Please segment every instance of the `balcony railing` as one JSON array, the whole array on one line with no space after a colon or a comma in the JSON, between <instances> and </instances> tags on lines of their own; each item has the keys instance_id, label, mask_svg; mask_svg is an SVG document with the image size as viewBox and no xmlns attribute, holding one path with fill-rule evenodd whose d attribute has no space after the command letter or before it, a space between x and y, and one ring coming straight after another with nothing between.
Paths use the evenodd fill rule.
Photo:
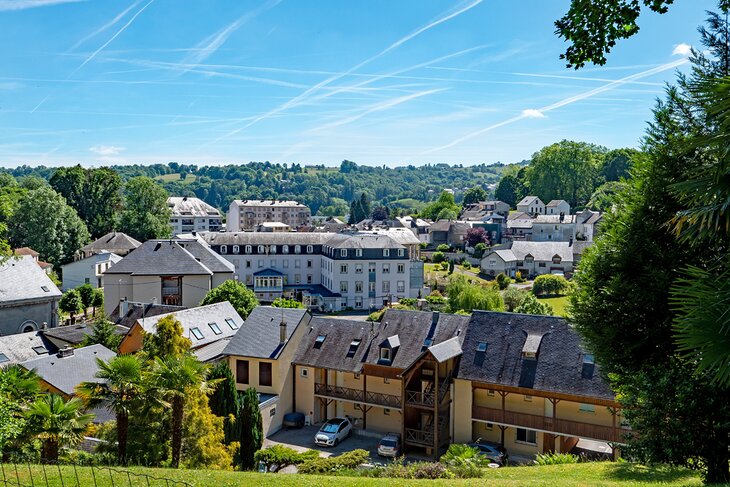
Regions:
<instances>
[{"instance_id":1,"label":"balcony railing","mask_svg":"<svg viewBox=\"0 0 730 487\"><path fill-rule=\"evenodd\" d=\"M434 436L433 431L425 430L412 429L406 428L405 431L406 435L405 442L411 444L421 445L428 446L433 446L434 442Z\"/></svg>"},{"instance_id":2,"label":"balcony railing","mask_svg":"<svg viewBox=\"0 0 730 487\"><path fill-rule=\"evenodd\" d=\"M436 398L435 392L432 389L426 392L414 391L406 390L406 404L415 406L428 407L434 407ZM446 395L449 391L451 376L450 373L448 376L440 380L438 398L439 404L443 401Z\"/></svg>"},{"instance_id":3,"label":"balcony railing","mask_svg":"<svg viewBox=\"0 0 730 487\"><path fill-rule=\"evenodd\" d=\"M315 383L315 395L323 396L331 398L347 400L352 402L382 406L388 408L401 409L401 399L399 396L361 390L332 385L326 385L322 383Z\"/></svg>"},{"instance_id":4,"label":"balcony railing","mask_svg":"<svg viewBox=\"0 0 730 487\"><path fill-rule=\"evenodd\" d=\"M572 436L604 441L623 442L623 435L631 431L622 427L604 426L569 420L515 412L475 405L472 409L472 417L475 419L530 429L546 431Z\"/></svg>"}]
</instances>

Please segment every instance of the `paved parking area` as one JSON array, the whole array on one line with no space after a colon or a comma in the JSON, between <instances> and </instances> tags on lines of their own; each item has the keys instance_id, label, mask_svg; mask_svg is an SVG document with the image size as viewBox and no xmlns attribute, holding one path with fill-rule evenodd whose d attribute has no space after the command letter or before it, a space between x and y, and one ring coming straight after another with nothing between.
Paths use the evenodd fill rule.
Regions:
<instances>
[{"instance_id":1,"label":"paved parking area","mask_svg":"<svg viewBox=\"0 0 730 487\"><path fill-rule=\"evenodd\" d=\"M336 455L356 449L363 449L369 451L373 460L378 460L377 451L378 437L365 436L361 436L358 431L354 431L351 437L344 440L338 445L334 447L324 447L319 445L315 445L314 440L315 434L319 430L319 426L316 425L312 426L306 426L299 429L283 429L266 439L263 446L266 447L278 444L292 448L298 451L303 451L310 449L319 451L321 457L327 457Z\"/></svg>"}]
</instances>

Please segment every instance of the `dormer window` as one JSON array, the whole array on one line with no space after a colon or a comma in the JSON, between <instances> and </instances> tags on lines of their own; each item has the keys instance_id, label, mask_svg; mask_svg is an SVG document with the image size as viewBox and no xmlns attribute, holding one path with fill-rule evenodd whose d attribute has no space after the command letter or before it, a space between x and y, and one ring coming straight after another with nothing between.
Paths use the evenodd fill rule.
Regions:
<instances>
[{"instance_id":1,"label":"dormer window","mask_svg":"<svg viewBox=\"0 0 730 487\"><path fill-rule=\"evenodd\" d=\"M233 248L233 252L234 254L238 254L240 250L239 246L238 245L234 245Z\"/></svg>"},{"instance_id":2,"label":"dormer window","mask_svg":"<svg viewBox=\"0 0 730 487\"><path fill-rule=\"evenodd\" d=\"M301 252L301 247L300 245L296 245L294 251L295 249L295 254L300 254Z\"/></svg>"},{"instance_id":3,"label":"dormer window","mask_svg":"<svg viewBox=\"0 0 730 487\"><path fill-rule=\"evenodd\" d=\"M227 254L228 249L226 245L222 245L220 249L221 249L221 253L223 254Z\"/></svg>"},{"instance_id":4,"label":"dormer window","mask_svg":"<svg viewBox=\"0 0 730 487\"><path fill-rule=\"evenodd\" d=\"M282 248L282 253L284 254L288 254L289 252L289 246L287 245L283 245Z\"/></svg>"},{"instance_id":5,"label":"dormer window","mask_svg":"<svg viewBox=\"0 0 730 487\"><path fill-rule=\"evenodd\" d=\"M347 257L347 249L340 249L340 256L343 257Z\"/></svg>"},{"instance_id":6,"label":"dormer window","mask_svg":"<svg viewBox=\"0 0 730 487\"><path fill-rule=\"evenodd\" d=\"M362 249L355 249L355 256L358 257L362 257Z\"/></svg>"},{"instance_id":7,"label":"dormer window","mask_svg":"<svg viewBox=\"0 0 730 487\"><path fill-rule=\"evenodd\" d=\"M247 254L251 254L252 252L252 246L250 245L246 245L245 248L245 253Z\"/></svg>"},{"instance_id":8,"label":"dormer window","mask_svg":"<svg viewBox=\"0 0 730 487\"><path fill-rule=\"evenodd\" d=\"M232 330L238 329L238 325L235 323L233 319L229 318L228 317L225 321Z\"/></svg>"},{"instance_id":9,"label":"dormer window","mask_svg":"<svg viewBox=\"0 0 730 487\"><path fill-rule=\"evenodd\" d=\"M324 342L326 338L326 335L320 334L322 335L318 335L316 339L314 344L314 348L317 349L321 348L321 347Z\"/></svg>"},{"instance_id":10,"label":"dormer window","mask_svg":"<svg viewBox=\"0 0 730 487\"><path fill-rule=\"evenodd\" d=\"M561 257L558 255L554 255L552 258L552 263L555 264L560 264L561 262Z\"/></svg>"},{"instance_id":11,"label":"dormer window","mask_svg":"<svg viewBox=\"0 0 730 487\"><path fill-rule=\"evenodd\" d=\"M313 253L313 246L308 244L306 252L310 254Z\"/></svg>"},{"instance_id":12,"label":"dormer window","mask_svg":"<svg viewBox=\"0 0 730 487\"><path fill-rule=\"evenodd\" d=\"M269 248L269 253L272 254L276 254L276 245L270 245Z\"/></svg>"},{"instance_id":13,"label":"dormer window","mask_svg":"<svg viewBox=\"0 0 730 487\"><path fill-rule=\"evenodd\" d=\"M404 255L405 249L398 249L398 255L399 257L403 257Z\"/></svg>"},{"instance_id":14,"label":"dormer window","mask_svg":"<svg viewBox=\"0 0 730 487\"><path fill-rule=\"evenodd\" d=\"M261 254L265 253L265 247L262 245L258 245L257 250L258 253Z\"/></svg>"},{"instance_id":15,"label":"dormer window","mask_svg":"<svg viewBox=\"0 0 730 487\"><path fill-rule=\"evenodd\" d=\"M532 263L534 262L534 258L532 255L528 254L524 257L524 262L527 263Z\"/></svg>"},{"instance_id":16,"label":"dormer window","mask_svg":"<svg viewBox=\"0 0 730 487\"><path fill-rule=\"evenodd\" d=\"M380 360L391 362L392 350L389 348L385 347L381 347L380 350Z\"/></svg>"},{"instance_id":17,"label":"dormer window","mask_svg":"<svg viewBox=\"0 0 730 487\"><path fill-rule=\"evenodd\" d=\"M350 357L355 356L354 355L361 343L361 339L358 338L351 341L350 345L348 350L347 357Z\"/></svg>"},{"instance_id":18,"label":"dormer window","mask_svg":"<svg viewBox=\"0 0 730 487\"><path fill-rule=\"evenodd\" d=\"M383 249L383 257L389 257L390 255L390 249Z\"/></svg>"}]
</instances>

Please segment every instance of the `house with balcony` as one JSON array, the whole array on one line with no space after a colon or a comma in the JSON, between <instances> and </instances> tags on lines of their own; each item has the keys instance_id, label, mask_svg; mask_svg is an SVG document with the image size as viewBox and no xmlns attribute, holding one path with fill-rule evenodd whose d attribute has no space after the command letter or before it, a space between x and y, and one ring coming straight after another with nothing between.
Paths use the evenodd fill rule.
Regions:
<instances>
[{"instance_id":1,"label":"house with balcony","mask_svg":"<svg viewBox=\"0 0 730 487\"><path fill-rule=\"evenodd\" d=\"M262 414L264 436L269 436L281 428L284 414L292 412L294 405L295 372L292 362L302 337L309 332L311 316L305 309L276 308L267 306L257 306L250 314L227 344L222 353L223 360L227 360L232 371L239 391L254 387L259 394L259 405Z\"/></svg>"},{"instance_id":2,"label":"house with balcony","mask_svg":"<svg viewBox=\"0 0 730 487\"><path fill-rule=\"evenodd\" d=\"M211 289L234 277L234 266L215 252L204 242L197 239L174 239L149 240L106 270L102 276L102 281L107 309L114 309L121 301L154 302L166 305L193 307L197 306Z\"/></svg>"},{"instance_id":3,"label":"house with balcony","mask_svg":"<svg viewBox=\"0 0 730 487\"><path fill-rule=\"evenodd\" d=\"M341 319L313 317L293 360L295 375L295 410L306 414L314 424L339 416L348 416L357 428L383 433L391 431L401 432L406 449L436 456L452 440L450 412L452 400L451 385L460 352L460 342L469 320L469 316L387 309L380 323Z\"/></svg>"},{"instance_id":4,"label":"house with balcony","mask_svg":"<svg viewBox=\"0 0 730 487\"><path fill-rule=\"evenodd\" d=\"M556 317L480 311L474 311L464 334L461 355L454 376L453 437L455 442L465 443L482 439L501 443L512 453L528 455L544 452L569 452L582 438L603 442L622 442L629 432L622 419L620 407L609 385L603 379L591 353L585 349L578 334L564 319Z\"/></svg>"}]
</instances>

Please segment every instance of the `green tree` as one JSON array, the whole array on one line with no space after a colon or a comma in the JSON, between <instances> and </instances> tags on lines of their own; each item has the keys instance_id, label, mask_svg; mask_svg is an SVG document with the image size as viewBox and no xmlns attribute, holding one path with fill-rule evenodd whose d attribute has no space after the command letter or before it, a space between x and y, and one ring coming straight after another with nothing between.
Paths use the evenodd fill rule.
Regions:
<instances>
[{"instance_id":1,"label":"green tree","mask_svg":"<svg viewBox=\"0 0 730 487\"><path fill-rule=\"evenodd\" d=\"M150 177L134 177L125 184L125 202L120 224L122 231L136 239L142 241L157 238L165 238L171 235L170 219L170 210L167 204L168 193Z\"/></svg>"},{"instance_id":2,"label":"green tree","mask_svg":"<svg viewBox=\"0 0 730 487\"><path fill-rule=\"evenodd\" d=\"M26 413L29 433L41 440L42 445L41 452L41 460L48 462L57 462L60 446L64 444L72 445L79 442L95 415L82 413L83 402L78 398L73 398L67 401L61 396L57 394L44 394L28 406Z\"/></svg>"},{"instance_id":3,"label":"green tree","mask_svg":"<svg viewBox=\"0 0 730 487\"><path fill-rule=\"evenodd\" d=\"M599 175L599 166L606 152L605 148L591 144L564 140L558 143L545 147L533 155L532 159L527 171L527 182L531 193L539 197L545 202L556 199L562 199L566 201L573 207L585 205L593 192Z\"/></svg>"},{"instance_id":4,"label":"green tree","mask_svg":"<svg viewBox=\"0 0 730 487\"><path fill-rule=\"evenodd\" d=\"M26 428L26 421L23 410L24 406L29 402L33 402L40 391L40 380L36 373L18 365L12 365L0 369L0 455L4 455L18 445Z\"/></svg>"},{"instance_id":5,"label":"green tree","mask_svg":"<svg viewBox=\"0 0 730 487\"><path fill-rule=\"evenodd\" d=\"M87 309L93 305L94 295L94 288L89 284L84 284L76 288L80 296L84 314L85 319L87 315Z\"/></svg>"},{"instance_id":6,"label":"green tree","mask_svg":"<svg viewBox=\"0 0 730 487\"><path fill-rule=\"evenodd\" d=\"M75 289L70 289L63 294L58 304L59 310L70 315L71 323L72 325L75 321L75 315L83 310L83 305L80 293Z\"/></svg>"},{"instance_id":7,"label":"green tree","mask_svg":"<svg viewBox=\"0 0 730 487\"><path fill-rule=\"evenodd\" d=\"M639 29L637 22L643 5L652 11L662 14L668 11L668 6L675 0L572 0L569 11L555 23L558 35L570 43L564 54L559 57L566 60L568 67L582 68L588 62L595 64L602 65L606 63L606 56L620 39L626 39L637 33Z\"/></svg>"},{"instance_id":8,"label":"green tree","mask_svg":"<svg viewBox=\"0 0 730 487\"><path fill-rule=\"evenodd\" d=\"M525 293L524 298L518 306L514 308L514 312L517 313L537 315L553 315L553 308L547 303L542 303L532 293Z\"/></svg>"},{"instance_id":9,"label":"green tree","mask_svg":"<svg viewBox=\"0 0 730 487\"><path fill-rule=\"evenodd\" d=\"M502 294L503 299L505 306L506 311L512 312L522 304L526 297L529 293L526 291L513 286L506 289Z\"/></svg>"},{"instance_id":10,"label":"green tree","mask_svg":"<svg viewBox=\"0 0 730 487\"><path fill-rule=\"evenodd\" d=\"M117 458L121 465L127 465L127 446L130 415L145 393L146 388L143 365L139 357L134 355L119 355L106 362L97 358L98 370L94 377L103 380L99 382L83 382L77 388L77 393L84 401L88 407L104 406L114 413L116 418L117 446Z\"/></svg>"},{"instance_id":11,"label":"green tree","mask_svg":"<svg viewBox=\"0 0 730 487\"><path fill-rule=\"evenodd\" d=\"M495 191L495 198L500 201L502 201L510 205L511 209L515 207L517 202L524 197L526 191L523 182L519 180L517 175L507 174L501 178Z\"/></svg>"},{"instance_id":12,"label":"green tree","mask_svg":"<svg viewBox=\"0 0 730 487\"><path fill-rule=\"evenodd\" d=\"M475 186L466 191L463 198L462 205L465 206L478 203L484 201L488 198L488 194L483 188L479 186Z\"/></svg>"},{"instance_id":13,"label":"green tree","mask_svg":"<svg viewBox=\"0 0 730 487\"><path fill-rule=\"evenodd\" d=\"M231 469L233 462L232 452L238 448L237 441L228 446L225 441L224 424L224 418L216 416L209 406L209 399L205 391L194 389L186 393L185 411L183 425L183 434L181 456L181 464L188 469Z\"/></svg>"},{"instance_id":14,"label":"green tree","mask_svg":"<svg viewBox=\"0 0 730 487\"><path fill-rule=\"evenodd\" d=\"M640 154L638 150L627 148L622 148L609 151L605 154L600 164L600 175L605 182L619 181L623 178L629 177L630 170L634 161Z\"/></svg>"},{"instance_id":15,"label":"green tree","mask_svg":"<svg viewBox=\"0 0 730 487\"><path fill-rule=\"evenodd\" d=\"M96 316L97 308L104 306L104 295L102 289L98 288L94 290L92 298L92 303L91 303L93 307L92 314Z\"/></svg>"},{"instance_id":16,"label":"green tree","mask_svg":"<svg viewBox=\"0 0 730 487\"><path fill-rule=\"evenodd\" d=\"M57 267L73 260L75 252L89 241L89 234L84 223L62 197L52 189L46 186L26 193L20 200L9 227L10 241L14 247L29 246L39 252L41 258Z\"/></svg>"},{"instance_id":17,"label":"green tree","mask_svg":"<svg viewBox=\"0 0 730 487\"><path fill-rule=\"evenodd\" d=\"M557 275L545 274L536 277L533 284L532 293L537 296L545 295L548 296L566 295L570 290L570 284L563 276Z\"/></svg>"},{"instance_id":18,"label":"green tree","mask_svg":"<svg viewBox=\"0 0 730 487\"><path fill-rule=\"evenodd\" d=\"M271 306L275 307L286 308L305 308L304 304L294 299L281 298L277 298L272 302Z\"/></svg>"},{"instance_id":19,"label":"green tree","mask_svg":"<svg viewBox=\"0 0 730 487\"><path fill-rule=\"evenodd\" d=\"M277 444L265 449L258 450L255 454L254 459L256 464L263 462L266 467L266 472L278 472L289 466L295 465L299 465L307 461L319 458L319 452L315 450L307 450L303 452L299 452L291 448L286 447L282 445Z\"/></svg>"},{"instance_id":20,"label":"green tree","mask_svg":"<svg viewBox=\"0 0 730 487\"><path fill-rule=\"evenodd\" d=\"M148 358L152 358L156 357L163 358L174 358L183 356L190 350L191 344L191 340L183 336L184 329L180 321L176 319L174 315L169 315L164 317L157 322L155 332L145 334L143 344L143 349Z\"/></svg>"},{"instance_id":21,"label":"green tree","mask_svg":"<svg viewBox=\"0 0 730 487\"><path fill-rule=\"evenodd\" d=\"M240 424L238 417L241 407L238 393L232 371L226 362L220 362L211 368L208 374L208 380L216 380L217 382L215 389L209 399L209 405L212 412L216 415L224 419L225 444L228 444L232 442L240 440Z\"/></svg>"},{"instance_id":22,"label":"green tree","mask_svg":"<svg viewBox=\"0 0 730 487\"><path fill-rule=\"evenodd\" d=\"M245 320L253 309L259 304L255 294L244 284L239 281L232 280L228 280L217 287L209 291L201 303L201 305L205 305L228 301L240 316Z\"/></svg>"},{"instance_id":23,"label":"green tree","mask_svg":"<svg viewBox=\"0 0 730 487\"><path fill-rule=\"evenodd\" d=\"M242 399L241 424L241 446L240 455L241 469L245 471L254 469L256 465L255 458L255 453L260 450L263 443L263 422L259 406L259 401L256 389L249 387L245 392Z\"/></svg>"},{"instance_id":24,"label":"green tree","mask_svg":"<svg viewBox=\"0 0 730 487\"><path fill-rule=\"evenodd\" d=\"M612 211L616 202L617 196L626 186L625 182L615 181L609 181L596 188L586 205L586 207L592 210L603 212Z\"/></svg>"},{"instance_id":25,"label":"green tree","mask_svg":"<svg viewBox=\"0 0 730 487\"><path fill-rule=\"evenodd\" d=\"M470 282L464 275L455 275L450 278L447 286L448 302L451 312L455 312L461 310L468 312L475 310L481 310L504 311L504 303L501 295L495 286L484 286Z\"/></svg>"},{"instance_id":26,"label":"green tree","mask_svg":"<svg viewBox=\"0 0 730 487\"><path fill-rule=\"evenodd\" d=\"M84 336L81 346L89 346L95 344L100 344L111 350L116 351L119 347L124 336L118 333L117 332L116 325L110 321L102 317L95 322L93 326L92 333Z\"/></svg>"},{"instance_id":27,"label":"green tree","mask_svg":"<svg viewBox=\"0 0 730 487\"><path fill-rule=\"evenodd\" d=\"M439 219L439 215L455 217L460 212L460 207L455 202L453 194L444 190L437 200L427 205L422 211L420 215L421 217L434 220Z\"/></svg>"},{"instance_id":28,"label":"green tree","mask_svg":"<svg viewBox=\"0 0 730 487\"><path fill-rule=\"evenodd\" d=\"M359 198L353 199L350 205L350 214L349 223L354 224L366 219L370 218L371 212L371 205L370 200L366 193L362 192Z\"/></svg>"},{"instance_id":29,"label":"green tree","mask_svg":"<svg viewBox=\"0 0 730 487\"><path fill-rule=\"evenodd\" d=\"M166 358L156 357L150 379L154 389L171 404L171 465L174 469L179 467L182 448L184 411L186 400L196 392L207 392L209 385L206 379L206 366L189 353L181 356L170 356Z\"/></svg>"}]
</instances>

